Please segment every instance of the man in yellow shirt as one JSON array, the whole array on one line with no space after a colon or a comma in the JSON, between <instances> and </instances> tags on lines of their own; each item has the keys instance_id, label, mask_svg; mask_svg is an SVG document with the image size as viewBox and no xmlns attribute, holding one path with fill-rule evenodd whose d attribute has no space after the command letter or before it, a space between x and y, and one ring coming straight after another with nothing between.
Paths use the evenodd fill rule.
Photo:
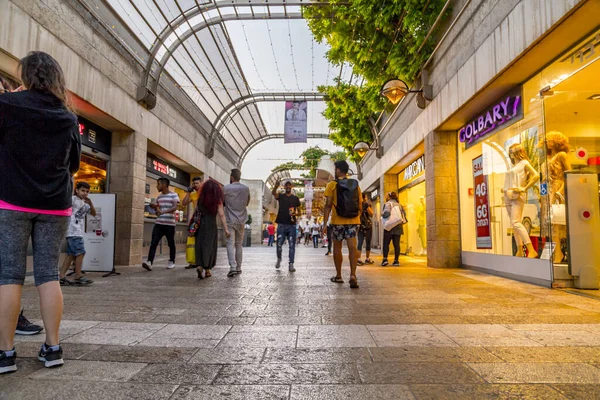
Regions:
<instances>
[{"instance_id":1,"label":"man in yellow shirt","mask_svg":"<svg viewBox=\"0 0 600 400\"><path fill-rule=\"evenodd\" d=\"M335 163L335 174L336 180L329 183L326 188L324 195L326 199L323 230L326 234L328 229L332 230L334 261L337 275L330 280L336 283L343 283L342 274L342 264L343 260L342 251L342 242L346 240L349 253L351 271L350 280L350 288L359 288L356 274L357 262L358 258L357 245L357 235L360 224L360 210L362 210L362 193L356 180L347 178L349 169L347 161L339 161ZM331 212L332 215L330 228L328 228L327 223Z\"/></svg>"}]
</instances>

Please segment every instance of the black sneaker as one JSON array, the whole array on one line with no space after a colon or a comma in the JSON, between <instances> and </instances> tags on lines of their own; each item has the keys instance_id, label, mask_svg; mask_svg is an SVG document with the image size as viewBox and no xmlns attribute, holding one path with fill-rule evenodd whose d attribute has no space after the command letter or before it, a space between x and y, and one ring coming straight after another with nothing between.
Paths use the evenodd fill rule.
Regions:
<instances>
[{"instance_id":1,"label":"black sneaker","mask_svg":"<svg viewBox=\"0 0 600 400\"><path fill-rule=\"evenodd\" d=\"M383 260L383 263L382 261L381 266L387 266L389 264L388 261L389 260Z\"/></svg>"},{"instance_id":2,"label":"black sneaker","mask_svg":"<svg viewBox=\"0 0 600 400\"><path fill-rule=\"evenodd\" d=\"M275 268L278 269L281 267L281 259L278 259L276 264Z\"/></svg>"},{"instance_id":3,"label":"black sneaker","mask_svg":"<svg viewBox=\"0 0 600 400\"><path fill-rule=\"evenodd\" d=\"M398 261L394 261L392 265L393 266L399 266L400 265Z\"/></svg>"},{"instance_id":4,"label":"black sneaker","mask_svg":"<svg viewBox=\"0 0 600 400\"><path fill-rule=\"evenodd\" d=\"M14 372L17 370L16 361L17 353L15 352L13 348L13 355L8 357L5 351L0 351L0 374L4 374Z\"/></svg>"},{"instance_id":5,"label":"black sneaker","mask_svg":"<svg viewBox=\"0 0 600 400\"><path fill-rule=\"evenodd\" d=\"M60 344L58 350L52 350L52 348L48 347L44 344L43 344L38 354L38 360L44 362L44 366L47 368L50 368L62 366L64 364L63 357L63 351Z\"/></svg>"},{"instance_id":6,"label":"black sneaker","mask_svg":"<svg viewBox=\"0 0 600 400\"><path fill-rule=\"evenodd\" d=\"M35 335L40 333L44 329L40 325L32 324L23 314L23 309L19 316L16 331L15 333L21 335Z\"/></svg>"}]
</instances>

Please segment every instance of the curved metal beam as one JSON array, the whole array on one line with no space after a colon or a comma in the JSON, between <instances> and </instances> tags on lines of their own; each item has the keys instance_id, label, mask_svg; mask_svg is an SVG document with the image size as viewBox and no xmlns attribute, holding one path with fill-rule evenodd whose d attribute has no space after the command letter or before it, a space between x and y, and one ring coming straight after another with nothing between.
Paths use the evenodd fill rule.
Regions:
<instances>
[{"instance_id":1,"label":"curved metal beam","mask_svg":"<svg viewBox=\"0 0 600 400\"><path fill-rule=\"evenodd\" d=\"M226 106L219 114L212 125L213 127L206 146L206 153L209 158L213 158L214 150L215 139L223 127L242 109L252 104L259 102L290 101L323 101L325 95L317 92L290 92L288 93L260 93L245 95L235 100Z\"/></svg>"},{"instance_id":2,"label":"curved metal beam","mask_svg":"<svg viewBox=\"0 0 600 400\"><path fill-rule=\"evenodd\" d=\"M259 144L272 139L284 139L286 134L282 134L270 134L266 136L260 138L251 143L249 147L246 148L240 157L238 164L238 168L241 168L244 161L249 152L255 147ZM308 139L330 139L329 134L323 133L308 133L307 136Z\"/></svg>"},{"instance_id":3,"label":"curved metal beam","mask_svg":"<svg viewBox=\"0 0 600 400\"><path fill-rule=\"evenodd\" d=\"M150 109L155 107L157 90L160 78L168 60L176 49L187 39L198 32L210 26L228 21L237 20L280 19L304 19L302 9L298 12L287 12L287 7L320 6L328 6L331 2L318 0L284 0L271 3L262 1L254 3L250 0L223 0L205 6L197 5L167 23L150 48L150 52L137 94L138 101L144 104ZM195 17L199 15L203 16L204 21L187 30L180 36L176 31ZM163 46L166 52L161 59L154 73L156 57ZM272 13L269 7L284 7L284 13ZM175 35L177 39L168 48L165 44L171 35ZM219 15L211 18L204 17L205 13L209 13L216 10ZM267 12L254 12L253 7L267 8ZM223 16L221 12L233 8L233 14ZM237 8L249 8L251 12L239 13ZM149 87L150 76L154 78L151 87ZM340 6L348 3L335 3Z\"/></svg>"}]
</instances>

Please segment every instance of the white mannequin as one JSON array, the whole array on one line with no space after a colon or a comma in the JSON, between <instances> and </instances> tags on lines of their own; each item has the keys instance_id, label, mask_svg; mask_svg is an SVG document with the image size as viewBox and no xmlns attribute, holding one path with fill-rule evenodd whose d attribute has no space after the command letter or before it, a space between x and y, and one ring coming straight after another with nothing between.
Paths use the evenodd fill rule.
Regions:
<instances>
[{"instance_id":1,"label":"white mannequin","mask_svg":"<svg viewBox=\"0 0 600 400\"><path fill-rule=\"evenodd\" d=\"M509 217L518 249L516 255L518 257L524 257L523 244L527 247L528 258L537 258L538 254L532 244L528 232L522 224L522 215L527 196L527 192L539 179L539 174L531 165L523 147L519 144L513 144L509 149L509 156L513 167L506 173L505 187L501 191L504 195L504 201Z\"/></svg>"}]
</instances>

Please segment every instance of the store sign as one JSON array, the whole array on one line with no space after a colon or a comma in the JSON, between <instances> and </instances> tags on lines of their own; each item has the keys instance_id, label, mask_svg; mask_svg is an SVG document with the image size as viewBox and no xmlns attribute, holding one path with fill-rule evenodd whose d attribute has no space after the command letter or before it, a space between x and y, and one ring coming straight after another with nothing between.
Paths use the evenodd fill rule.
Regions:
<instances>
[{"instance_id":1,"label":"store sign","mask_svg":"<svg viewBox=\"0 0 600 400\"><path fill-rule=\"evenodd\" d=\"M479 115L468 124L459 130L459 141L466 143L468 148L479 140L501 129L506 128L519 120L523 118L523 112L522 97L519 88L518 93L510 94L491 106Z\"/></svg>"},{"instance_id":2,"label":"store sign","mask_svg":"<svg viewBox=\"0 0 600 400\"><path fill-rule=\"evenodd\" d=\"M578 63L580 65L588 62L593 60L596 53L600 51L599 46L600 48L600 33L597 33L593 38L577 49L573 52L566 58L570 60L571 65Z\"/></svg>"},{"instance_id":3,"label":"store sign","mask_svg":"<svg viewBox=\"0 0 600 400\"><path fill-rule=\"evenodd\" d=\"M165 161L153 155L149 154L147 156L147 171L151 172L155 174L185 186L188 186L190 181L190 175L176 167L169 164Z\"/></svg>"},{"instance_id":4,"label":"store sign","mask_svg":"<svg viewBox=\"0 0 600 400\"><path fill-rule=\"evenodd\" d=\"M86 253L84 260L83 267L83 271L100 271L109 272L113 270L114 265L116 229L115 231L116 211L116 194L90 194L89 197L93 203L96 210L96 217L88 214L86 218L86 225L84 237L84 242Z\"/></svg>"},{"instance_id":5,"label":"store sign","mask_svg":"<svg viewBox=\"0 0 600 400\"><path fill-rule=\"evenodd\" d=\"M378 196L379 198L379 194L378 189L376 189L371 192L371 199L373 200L377 199Z\"/></svg>"},{"instance_id":6,"label":"store sign","mask_svg":"<svg viewBox=\"0 0 600 400\"><path fill-rule=\"evenodd\" d=\"M109 131L101 127L82 117L78 117L79 131L82 144L100 152L110 155L111 153L112 132Z\"/></svg>"},{"instance_id":7,"label":"store sign","mask_svg":"<svg viewBox=\"0 0 600 400\"><path fill-rule=\"evenodd\" d=\"M404 180L407 181L411 180L424 173L425 169L424 160L424 155L415 161L408 166L403 172Z\"/></svg>"},{"instance_id":8,"label":"store sign","mask_svg":"<svg viewBox=\"0 0 600 400\"><path fill-rule=\"evenodd\" d=\"M472 163L475 192L475 211L476 233L476 245L477 249L492 249L491 226L491 217L489 203L488 182L488 178L484 171L483 164L483 155L474 159Z\"/></svg>"}]
</instances>

